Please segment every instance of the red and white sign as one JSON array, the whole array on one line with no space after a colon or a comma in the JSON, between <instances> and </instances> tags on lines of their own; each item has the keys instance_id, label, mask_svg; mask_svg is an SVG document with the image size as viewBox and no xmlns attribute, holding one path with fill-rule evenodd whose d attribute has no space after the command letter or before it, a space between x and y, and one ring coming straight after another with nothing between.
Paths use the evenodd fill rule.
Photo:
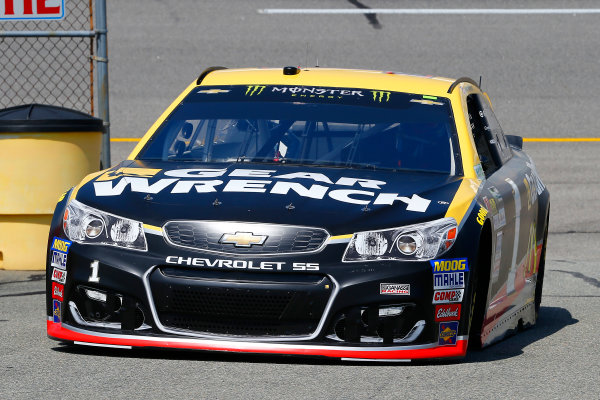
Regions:
<instances>
[{"instance_id":1,"label":"red and white sign","mask_svg":"<svg viewBox=\"0 0 600 400\"><path fill-rule=\"evenodd\" d=\"M56 283L57 282L52 282L52 297L61 301L65 300L64 299L64 285Z\"/></svg>"},{"instance_id":2,"label":"red and white sign","mask_svg":"<svg viewBox=\"0 0 600 400\"><path fill-rule=\"evenodd\" d=\"M441 322L456 321L460 319L461 311L461 304L450 304L446 305L437 305L435 309L435 322Z\"/></svg>"},{"instance_id":3,"label":"red and white sign","mask_svg":"<svg viewBox=\"0 0 600 400\"><path fill-rule=\"evenodd\" d=\"M64 0L0 0L0 20L38 20L47 19L52 20L63 19L65 12Z\"/></svg>"}]
</instances>

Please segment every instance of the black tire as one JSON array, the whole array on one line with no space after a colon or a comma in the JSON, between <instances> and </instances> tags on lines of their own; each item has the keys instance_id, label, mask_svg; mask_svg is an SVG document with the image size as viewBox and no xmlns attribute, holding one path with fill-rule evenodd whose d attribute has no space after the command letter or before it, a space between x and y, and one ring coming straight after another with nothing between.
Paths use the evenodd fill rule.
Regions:
<instances>
[{"instance_id":1,"label":"black tire","mask_svg":"<svg viewBox=\"0 0 600 400\"><path fill-rule=\"evenodd\" d=\"M542 248L537 274L534 302L535 306L535 320L537 321L538 316L541 305L543 285L545 266L546 244L547 244L548 228L549 220L547 217L544 235L542 244Z\"/></svg>"},{"instance_id":2,"label":"black tire","mask_svg":"<svg viewBox=\"0 0 600 400\"><path fill-rule=\"evenodd\" d=\"M484 229L483 233L480 240L480 246L477 259L477 263L472 270L471 286L472 288L471 293L469 315L469 349L480 349L482 346L481 339L481 335L487 303L487 296L489 281L489 275L492 261L491 240L490 227L488 223Z\"/></svg>"}]
</instances>

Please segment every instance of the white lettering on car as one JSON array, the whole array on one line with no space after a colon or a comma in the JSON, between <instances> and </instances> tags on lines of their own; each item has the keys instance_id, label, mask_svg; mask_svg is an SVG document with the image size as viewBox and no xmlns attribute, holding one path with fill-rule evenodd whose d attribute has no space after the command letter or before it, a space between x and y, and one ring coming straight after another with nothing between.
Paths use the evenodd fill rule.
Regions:
<instances>
[{"instance_id":1,"label":"white lettering on car","mask_svg":"<svg viewBox=\"0 0 600 400\"><path fill-rule=\"evenodd\" d=\"M199 193L203 193L216 192L215 186L223 184L223 181L219 180L199 181L201 180L179 180L171 191L171 193L189 193L193 187Z\"/></svg>"},{"instance_id":2,"label":"white lettering on car","mask_svg":"<svg viewBox=\"0 0 600 400\"><path fill-rule=\"evenodd\" d=\"M329 193L329 197L330 197L336 200L348 203L362 205L366 205L370 203L370 200L363 200L350 197L351 195L355 195L374 196L373 192L364 191L360 190L342 189L337 189L339 190L334 190Z\"/></svg>"},{"instance_id":3,"label":"white lettering on car","mask_svg":"<svg viewBox=\"0 0 600 400\"><path fill-rule=\"evenodd\" d=\"M264 192L267 190L263 187L272 181L261 180L230 180L224 188L223 192Z\"/></svg>"},{"instance_id":4,"label":"white lettering on car","mask_svg":"<svg viewBox=\"0 0 600 400\"><path fill-rule=\"evenodd\" d=\"M292 190L302 197L307 197L317 199L322 199L325 195L329 187L315 184L308 188L304 187L302 184L294 182L276 182L272 189L271 189L270 193L287 195L290 190Z\"/></svg>"},{"instance_id":5,"label":"white lettering on car","mask_svg":"<svg viewBox=\"0 0 600 400\"><path fill-rule=\"evenodd\" d=\"M391 205L397 200L401 201L407 204L407 211L425 212L428 207L431 201L427 199L422 198L416 194L413 194L411 198L406 197L391 193L380 193L376 199L373 204L378 205L382 204Z\"/></svg>"},{"instance_id":6,"label":"white lettering on car","mask_svg":"<svg viewBox=\"0 0 600 400\"><path fill-rule=\"evenodd\" d=\"M219 259L211 260L206 258L167 256L165 262L168 264L183 265L201 267L236 269L249 269L258 270L281 271L285 269L288 263L281 261L266 261L258 262L242 260L237 260ZM319 263L304 263L296 262L291 264L291 269L295 271L319 271Z\"/></svg>"},{"instance_id":7,"label":"white lettering on car","mask_svg":"<svg viewBox=\"0 0 600 400\"><path fill-rule=\"evenodd\" d=\"M345 187L357 187L375 190L379 190L388 183L383 181L350 177L339 177L335 183L328 177L322 173L300 172L278 175L273 175L276 170L234 169L228 176L252 178L271 178L270 180L258 179L204 179L224 176L227 171L223 169L177 169L163 172L172 178L155 179L148 177L134 177L126 176L108 181L94 181L93 185L96 196L121 196L127 188L132 192L156 194L166 190L175 195L195 192L201 194L205 193L224 192L262 193L282 195L290 195L290 192L301 197L322 200L326 196L334 200L348 204L365 205L393 205L398 201L405 203L407 211L420 212L425 212L432 201L413 193L410 197L402 196L398 193L379 193L367 190L335 188L327 185L335 185ZM296 179L311 180L320 184L309 185L304 183L289 181Z\"/></svg>"},{"instance_id":8,"label":"white lettering on car","mask_svg":"<svg viewBox=\"0 0 600 400\"><path fill-rule=\"evenodd\" d=\"M178 169L174 170L165 171L165 175L168 176L182 178L208 178L219 177L224 175L226 171L225 169Z\"/></svg>"},{"instance_id":9,"label":"white lettering on car","mask_svg":"<svg viewBox=\"0 0 600 400\"><path fill-rule=\"evenodd\" d=\"M274 178L285 179L311 179L318 182L322 182L330 184L334 184L328 177L323 174L319 173L299 172L295 172L297 173L292 173L274 176Z\"/></svg>"}]
</instances>

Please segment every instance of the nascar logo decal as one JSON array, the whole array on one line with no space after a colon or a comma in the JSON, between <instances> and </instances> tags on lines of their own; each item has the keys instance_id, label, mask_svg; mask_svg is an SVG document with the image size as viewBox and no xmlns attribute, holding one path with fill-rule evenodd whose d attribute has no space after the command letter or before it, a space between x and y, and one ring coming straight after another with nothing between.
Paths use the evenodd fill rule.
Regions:
<instances>
[{"instance_id":1,"label":"nascar logo decal","mask_svg":"<svg viewBox=\"0 0 600 400\"><path fill-rule=\"evenodd\" d=\"M462 271L469 271L468 266L468 262L467 258L462 258L458 259L449 259L431 260L430 263L432 267L434 274L447 272Z\"/></svg>"},{"instance_id":2,"label":"nascar logo decal","mask_svg":"<svg viewBox=\"0 0 600 400\"><path fill-rule=\"evenodd\" d=\"M455 289L451 290L446 290L434 291L433 304L441 304L446 303L461 302L463 298L464 289Z\"/></svg>"},{"instance_id":3,"label":"nascar logo decal","mask_svg":"<svg viewBox=\"0 0 600 400\"><path fill-rule=\"evenodd\" d=\"M444 322L439 324L439 338L438 345L442 346L451 345L456 345L457 336L458 328L458 322Z\"/></svg>"}]
</instances>

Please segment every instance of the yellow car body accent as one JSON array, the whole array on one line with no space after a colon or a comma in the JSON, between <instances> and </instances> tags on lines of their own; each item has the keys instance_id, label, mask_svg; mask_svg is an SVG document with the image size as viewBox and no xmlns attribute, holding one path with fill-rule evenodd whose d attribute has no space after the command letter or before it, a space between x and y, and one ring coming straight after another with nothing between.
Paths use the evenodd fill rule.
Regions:
<instances>
[{"instance_id":1,"label":"yellow car body accent","mask_svg":"<svg viewBox=\"0 0 600 400\"><path fill-rule=\"evenodd\" d=\"M127 160L133 160L145 145L152 135L164 121L179 104L183 100L187 94L197 86L194 80L175 100L163 113L151 127L138 143L130 154Z\"/></svg>"},{"instance_id":2,"label":"yellow car body accent","mask_svg":"<svg viewBox=\"0 0 600 400\"><path fill-rule=\"evenodd\" d=\"M343 235L333 236L329 238L330 241L334 240L345 239L351 239L353 236L353 234L345 234L347 235Z\"/></svg>"},{"instance_id":3,"label":"yellow car body accent","mask_svg":"<svg viewBox=\"0 0 600 400\"><path fill-rule=\"evenodd\" d=\"M461 222L467 213L478 191L481 181L473 179L464 178L461 183L452 201L449 206L445 216L454 218L460 227Z\"/></svg>"},{"instance_id":4,"label":"yellow car body accent","mask_svg":"<svg viewBox=\"0 0 600 400\"><path fill-rule=\"evenodd\" d=\"M162 170L161 169L139 168L124 167L114 170L112 169L107 171L97 178L96 181L108 181L116 179L120 177L126 176L139 177L152 177Z\"/></svg>"},{"instance_id":5,"label":"yellow car body accent","mask_svg":"<svg viewBox=\"0 0 600 400\"><path fill-rule=\"evenodd\" d=\"M75 199L77 195L79 189L84 185L89 182L93 179L102 174L108 171L109 170L101 170L103 171L98 171L88 175L76 186L74 188L71 193L69 197L69 201Z\"/></svg>"},{"instance_id":6,"label":"yellow car body accent","mask_svg":"<svg viewBox=\"0 0 600 400\"><path fill-rule=\"evenodd\" d=\"M162 235L162 228L160 227L144 223L143 226L144 229L152 230L153 231L160 232Z\"/></svg>"}]
</instances>

